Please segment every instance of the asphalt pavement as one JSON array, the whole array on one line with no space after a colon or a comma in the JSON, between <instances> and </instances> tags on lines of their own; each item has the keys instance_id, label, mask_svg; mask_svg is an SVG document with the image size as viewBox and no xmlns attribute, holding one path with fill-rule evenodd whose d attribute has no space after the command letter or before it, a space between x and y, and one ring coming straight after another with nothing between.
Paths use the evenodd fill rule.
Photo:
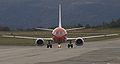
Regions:
<instances>
[{"instance_id":1,"label":"asphalt pavement","mask_svg":"<svg viewBox=\"0 0 120 64\"><path fill-rule=\"evenodd\" d=\"M67 48L67 44L62 44L62 48L61 49L57 48L57 45L55 44L52 49L47 49L46 46L41 47L37 46L0 46L0 64L120 64L120 39L118 38L116 39L114 39L102 41L91 42L87 42L82 46L80 47L74 46L74 48L70 49Z\"/></svg>"}]
</instances>

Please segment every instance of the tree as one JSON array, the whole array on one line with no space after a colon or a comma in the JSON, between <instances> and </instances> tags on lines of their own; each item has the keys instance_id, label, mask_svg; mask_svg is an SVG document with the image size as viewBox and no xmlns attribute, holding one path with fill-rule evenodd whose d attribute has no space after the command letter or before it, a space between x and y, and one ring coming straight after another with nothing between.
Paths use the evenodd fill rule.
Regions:
<instances>
[{"instance_id":1,"label":"tree","mask_svg":"<svg viewBox=\"0 0 120 64\"><path fill-rule=\"evenodd\" d=\"M0 31L10 31L10 28L8 27L4 27L0 26Z\"/></svg>"},{"instance_id":2,"label":"tree","mask_svg":"<svg viewBox=\"0 0 120 64\"><path fill-rule=\"evenodd\" d=\"M78 25L74 27L80 28L78 27L83 27L83 25L79 23L80 24L76 24Z\"/></svg>"},{"instance_id":3,"label":"tree","mask_svg":"<svg viewBox=\"0 0 120 64\"><path fill-rule=\"evenodd\" d=\"M91 28L90 24L86 24L85 27L86 28Z\"/></svg>"}]
</instances>

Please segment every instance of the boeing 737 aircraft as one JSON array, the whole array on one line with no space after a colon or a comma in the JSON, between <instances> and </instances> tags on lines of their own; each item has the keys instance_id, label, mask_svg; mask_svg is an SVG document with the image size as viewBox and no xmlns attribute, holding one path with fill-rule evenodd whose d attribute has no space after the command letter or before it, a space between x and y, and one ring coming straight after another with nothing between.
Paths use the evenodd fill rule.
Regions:
<instances>
[{"instance_id":1,"label":"boeing 737 aircraft","mask_svg":"<svg viewBox=\"0 0 120 64\"><path fill-rule=\"evenodd\" d=\"M62 18L61 20L61 11L62 13L61 8L61 4L59 4L59 26L57 28L53 29L47 29L41 28L37 28L35 29L43 30L52 31L52 33L53 37L51 38L39 38L31 37L17 36L13 36L3 35L3 37L10 37L19 38L32 39L36 39L35 44L41 46L39 45L44 45L45 41L48 41L47 48L52 48L52 44L54 44L51 42L58 43L58 48L61 48L61 45L59 44L64 43L68 41L69 41L68 46L68 48L73 48L72 40L73 41L74 41L77 46L80 46L84 44L84 40L82 39L90 38L103 37L106 35L91 36L85 37L72 38L68 38L67 35L67 31L79 29L84 29L84 27L79 28L65 29L62 27L61 22ZM117 35L115 34L110 34L113 35ZM109 34L108 36L110 36Z\"/></svg>"}]
</instances>

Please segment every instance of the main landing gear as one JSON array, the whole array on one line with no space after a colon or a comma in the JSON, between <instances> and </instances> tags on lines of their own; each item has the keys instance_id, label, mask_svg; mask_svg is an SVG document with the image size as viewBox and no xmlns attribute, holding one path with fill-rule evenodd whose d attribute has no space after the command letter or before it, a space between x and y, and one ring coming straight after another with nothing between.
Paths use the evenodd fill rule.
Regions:
<instances>
[{"instance_id":1,"label":"main landing gear","mask_svg":"<svg viewBox=\"0 0 120 64\"><path fill-rule=\"evenodd\" d=\"M48 41L47 48L52 48L52 41Z\"/></svg>"},{"instance_id":2,"label":"main landing gear","mask_svg":"<svg viewBox=\"0 0 120 64\"><path fill-rule=\"evenodd\" d=\"M71 39L69 45L68 43L68 48L73 48L73 45Z\"/></svg>"}]
</instances>

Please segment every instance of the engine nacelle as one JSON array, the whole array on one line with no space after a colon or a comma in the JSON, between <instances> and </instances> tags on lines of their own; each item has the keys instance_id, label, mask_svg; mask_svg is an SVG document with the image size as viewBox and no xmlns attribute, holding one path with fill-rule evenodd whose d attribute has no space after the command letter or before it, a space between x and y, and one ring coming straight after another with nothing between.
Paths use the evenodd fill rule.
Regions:
<instances>
[{"instance_id":1,"label":"engine nacelle","mask_svg":"<svg viewBox=\"0 0 120 64\"><path fill-rule=\"evenodd\" d=\"M75 44L78 46L82 46L84 43L84 42L83 38L80 37L75 40Z\"/></svg>"},{"instance_id":2,"label":"engine nacelle","mask_svg":"<svg viewBox=\"0 0 120 64\"><path fill-rule=\"evenodd\" d=\"M39 46L43 46L44 44L44 40L42 38L38 38L35 42L35 44Z\"/></svg>"}]
</instances>

